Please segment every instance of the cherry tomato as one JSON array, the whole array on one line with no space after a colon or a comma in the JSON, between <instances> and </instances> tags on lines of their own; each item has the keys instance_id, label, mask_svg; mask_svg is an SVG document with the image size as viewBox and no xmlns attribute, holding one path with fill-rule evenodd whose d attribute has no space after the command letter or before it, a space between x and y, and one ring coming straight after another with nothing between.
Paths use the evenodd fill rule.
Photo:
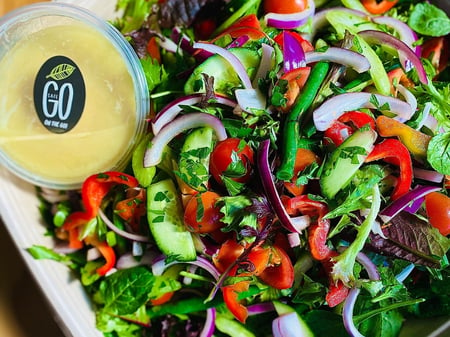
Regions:
<instances>
[{"instance_id":1,"label":"cherry tomato","mask_svg":"<svg viewBox=\"0 0 450 337\"><path fill-rule=\"evenodd\" d=\"M294 269L291 261L287 253L281 248L276 245L271 247L271 254L269 262L269 266L259 275L259 278L265 283L277 289L287 289L293 286L294 278Z\"/></svg>"},{"instance_id":2,"label":"cherry tomato","mask_svg":"<svg viewBox=\"0 0 450 337\"><path fill-rule=\"evenodd\" d=\"M243 183L247 182L251 178L252 168L254 161L254 153L250 146L240 139L236 138L228 138L216 144L211 154L210 161L210 171L215 180L219 183L223 185L222 176L227 177L237 182Z\"/></svg>"},{"instance_id":3,"label":"cherry tomato","mask_svg":"<svg viewBox=\"0 0 450 337\"><path fill-rule=\"evenodd\" d=\"M307 5L307 0L264 0L264 11L267 13L271 13L288 14L293 13L300 12L306 9Z\"/></svg>"},{"instance_id":4,"label":"cherry tomato","mask_svg":"<svg viewBox=\"0 0 450 337\"><path fill-rule=\"evenodd\" d=\"M425 196L425 205L426 211L429 221L431 225L439 230L442 235L446 236L450 234L450 198L442 193L436 192L432 192Z\"/></svg>"},{"instance_id":5,"label":"cherry tomato","mask_svg":"<svg viewBox=\"0 0 450 337\"><path fill-rule=\"evenodd\" d=\"M205 191L207 192L200 193L192 197L186 204L184 215L184 223L189 231L197 233L211 233L222 227L220 208L215 206L215 204L220 195L212 191ZM199 202L202 207L199 210Z\"/></svg>"}]
</instances>

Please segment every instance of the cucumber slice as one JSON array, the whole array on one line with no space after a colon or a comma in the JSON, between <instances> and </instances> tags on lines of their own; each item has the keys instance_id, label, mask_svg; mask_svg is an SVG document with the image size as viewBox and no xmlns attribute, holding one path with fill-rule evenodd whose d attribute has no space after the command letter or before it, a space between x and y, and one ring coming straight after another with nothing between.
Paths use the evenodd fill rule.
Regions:
<instances>
[{"instance_id":1,"label":"cucumber slice","mask_svg":"<svg viewBox=\"0 0 450 337\"><path fill-rule=\"evenodd\" d=\"M371 129L364 128L358 130L349 137L339 146L335 149L324 163L323 170L320 180L320 184L323 194L329 199L333 198L339 191L348 185L353 176L363 163L365 159L372 150L378 133Z\"/></svg>"},{"instance_id":2,"label":"cucumber slice","mask_svg":"<svg viewBox=\"0 0 450 337\"><path fill-rule=\"evenodd\" d=\"M156 167L143 167L144 157L145 153L149 142L152 136L153 135L148 134L143 138L135 149L132 156L132 167L134 175L139 182L141 186L146 187L150 185L152 181L156 171Z\"/></svg>"},{"instance_id":3,"label":"cucumber slice","mask_svg":"<svg viewBox=\"0 0 450 337\"><path fill-rule=\"evenodd\" d=\"M150 230L158 246L162 253L171 258L181 261L190 261L196 259L196 252L193 239L191 233L186 230L183 221L183 209L175 185L171 179L166 179L150 185L147 189L147 214Z\"/></svg>"},{"instance_id":4,"label":"cucumber slice","mask_svg":"<svg viewBox=\"0 0 450 337\"><path fill-rule=\"evenodd\" d=\"M182 180L183 181L192 188L198 191L207 191L209 176L209 169L210 155L212 150L213 134L212 128L206 127L193 130L186 138L181 150L179 164L179 175Z\"/></svg>"},{"instance_id":5,"label":"cucumber slice","mask_svg":"<svg viewBox=\"0 0 450 337\"><path fill-rule=\"evenodd\" d=\"M214 88L216 93L220 93L228 96L232 96L234 91L237 87L242 87L240 79L229 62L219 55L213 55L207 59L201 64L195 68L193 72L185 84L184 89L186 94L190 94L200 92L205 92L202 73L214 77ZM246 48L230 48L229 51L235 55L241 61L250 77L255 73L259 65L260 57L257 51Z\"/></svg>"}]
</instances>

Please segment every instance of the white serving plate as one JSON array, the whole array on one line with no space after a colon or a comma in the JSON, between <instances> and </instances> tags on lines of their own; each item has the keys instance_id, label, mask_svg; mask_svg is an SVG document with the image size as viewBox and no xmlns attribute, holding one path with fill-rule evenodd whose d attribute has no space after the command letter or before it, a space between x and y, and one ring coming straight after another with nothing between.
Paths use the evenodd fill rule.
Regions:
<instances>
[{"instance_id":1,"label":"white serving plate","mask_svg":"<svg viewBox=\"0 0 450 337\"><path fill-rule=\"evenodd\" d=\"M34 186L22 180L0 166L0 214L4 223L28 268L51 306L56 321L67 337L103 337L102 333L95 328L95 317L91 303L79 281L72 275L67 267L57 262L48 260L36 260L25 250L33 245L42 245L51 247L53 243L52 239L45 235L46 229L41 219L38 209L38 201L36 197ZM433 320L411 322L407 324L406 330L402 332L401 337L419 336L438 337L450 336L450 321L444 317ZM106 19L114 16L115 0L54 0L58 2L72 3L89 9Z\"/></svg>"}]
</instances>

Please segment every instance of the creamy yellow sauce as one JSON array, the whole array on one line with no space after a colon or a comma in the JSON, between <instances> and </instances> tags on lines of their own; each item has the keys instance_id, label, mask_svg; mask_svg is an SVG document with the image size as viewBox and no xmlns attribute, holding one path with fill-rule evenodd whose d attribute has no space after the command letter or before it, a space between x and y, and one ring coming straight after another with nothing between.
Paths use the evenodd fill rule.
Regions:
<instances>
[{"instance_id":1,"label":"creamy yellow sauce","mask_svg":"<svg viewBox=\"0 0 450 337\"><path fill-rule=\"evenodd\" d=\"M0 62L0 146L3 152L19 165L43 179L64 184L79 184L89 175L113 168L127 149L137 126L135 95L132 79L121 56L109 41L93 28L80 24L67 25L50 27L31 34L16 44ZM47 60L56 55L62 55L71 59L79 68L85 81L86 95L85 108L80 120L72 130L62 134L53 133L43 126L35 110L33 98L33 87L36 76L40 68Z\"/></svg>"}]
</instances>

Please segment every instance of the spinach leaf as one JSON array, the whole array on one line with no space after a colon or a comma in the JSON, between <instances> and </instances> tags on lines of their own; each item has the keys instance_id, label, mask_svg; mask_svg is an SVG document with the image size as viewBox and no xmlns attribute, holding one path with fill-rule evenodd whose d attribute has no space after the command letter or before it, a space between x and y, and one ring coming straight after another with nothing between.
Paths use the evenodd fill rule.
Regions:
<instances>
[{"instance_id":1,"label":"spinach leaf","mask_svg":"<svg viewBox=\"0 0 450 337\"><path fill-rule=\"evenodd\" d=\"M427 159L431 166L437 171L443 174L450 175L450 132L445 132L447 133L442 133L435 136L430 140L427 151Z\"/></svg>"},{"instance_id":2,"label":"spinach leaf","mask_svg":"<svg viewBox=\"0 0 450 337\"><path fill-rule=\"evenodd\" d=\"M119 315L125 315L134 313L143 305L148 301L150 293L155 282L156 278L146 267L139 266L134 268L119 270L104 279L100 286L100 293L105 304L104 310L110 314Z\"/></svg>"},{"instance_id":3,"label":"spinach leaf","mask_svg":"<svg viewBox=\"0 0 450 337\"><path fill-rule=\"evenodd\" d=\"M450 20L444 11L431 4L424 2L416 5L412 11L410 16L408 20L408 25L415 31L423 35L430 36L442 36L446 35L450 33Z\"/></svg>"}]
</instances>

